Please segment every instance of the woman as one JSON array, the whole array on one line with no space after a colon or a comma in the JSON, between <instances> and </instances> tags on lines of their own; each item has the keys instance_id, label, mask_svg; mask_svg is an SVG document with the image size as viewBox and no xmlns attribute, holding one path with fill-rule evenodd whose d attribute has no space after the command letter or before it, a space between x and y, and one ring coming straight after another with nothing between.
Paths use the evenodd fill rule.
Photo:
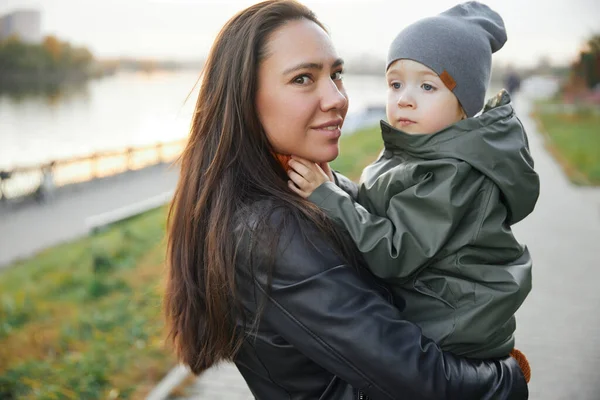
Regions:
<instances>
[{"instance_id":1,"label":"woman","mask_svg":"<svg viewBox=\"0 0 600 400\"><path fill-rule=\"evenodd\" d=\"M197 375L221 360L234 361L257 399L480 399L527 398L527 386L515 360L470 361L442 352L436 344L423 337L417 327L401 318L402 299L393 304L389 292L366 271L354 246L318 209L288 189L284 155L294 154L324 165L337 157L340 131L349 104L340 78L343 66L324 27L307 8L293 1L269 1L252 6L236 15L221 30L207 60L188 145L181 156L181 175L170 213L168 254L169 272L164 303L171 337L180 360Z\"/></svg>"}]
</instances>

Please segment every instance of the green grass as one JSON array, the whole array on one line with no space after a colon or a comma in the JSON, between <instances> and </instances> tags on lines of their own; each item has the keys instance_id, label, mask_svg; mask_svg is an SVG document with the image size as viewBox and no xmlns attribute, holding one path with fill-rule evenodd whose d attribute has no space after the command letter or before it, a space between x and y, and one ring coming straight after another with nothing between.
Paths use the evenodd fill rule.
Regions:
<instances>
[{"instance_id":1,"label":"green grass","mask_svg":"<svg viewBox=\"0 0 600 400\"><path fill-rule=\"evenodd\" d=\"M17 263L0 273L0 399L142 399L176 362L171 352L164 344L164 325L161 310L162 283L164 272L165 239L164 235L166 211L164 207L115 225L102 233L43 251L29 260ZM340 156L331 166L352 178L357 178L364 166L375 158L382 145L379 128L364 130L342 138Z\"/></svg>"},{"instance_id":2,"label":"green grass","mask_svg":"<svg viewBox=\"0 0 600 400\"><path fill-rule=\"evenodd\" d=\"M361 130L351 135L342 137L340 145L340 156L331 163L331 168L339 171L351 179L358 180L363 168L374 160L383 148L383 142L379 126L374 127Z\"/></svg>"},{"instance_id":3,"label":"green grass","mask_svg":"<svg viewBox=\"0 0 600 400\"><path fill-rule=\"evenodd\" d=\"M29 260L10 267L0 275L0 399L81 399L142 398L176 361L164 345L164 330L161 314L161 282L163 270L165 209L161 208L115 226L103 233L49 249Z\"/></svg>"},{"instance_id":4,"label":"green grass","mask_svg":"<svg viewBox=\"0 0 600 400\"><path fill-rule=\"evenodd\" d=\"M558 161L572 182L581 185L600 185L600 115L594 114L590 111L581 111L571 114L547 111L543 106L537 109L535 113L540 129L546 136L547 147Z\"/></svg>"}]
</instances>

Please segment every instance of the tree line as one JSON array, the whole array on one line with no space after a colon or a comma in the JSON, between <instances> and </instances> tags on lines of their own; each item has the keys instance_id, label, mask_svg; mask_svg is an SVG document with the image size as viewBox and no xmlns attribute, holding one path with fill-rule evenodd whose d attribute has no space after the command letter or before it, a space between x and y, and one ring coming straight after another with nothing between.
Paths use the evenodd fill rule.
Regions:
<instances>
[{"instance_id":1,"label":"tree line","mask_svg":"<svg viewBox=\"0 0 600 400\"><path fill-rule=\"evenodd\" d=\"M41 43L24 43L15 35L0 42L0 75L9 76L13 75L26 76L36 76L40 77L52 75L59 75L74 74L86 76L90 73L90 69L94 61L94 56L86 47L76 47L67 42L59 40L56 36L46 36Z\"/></svg>"}]
</instances>

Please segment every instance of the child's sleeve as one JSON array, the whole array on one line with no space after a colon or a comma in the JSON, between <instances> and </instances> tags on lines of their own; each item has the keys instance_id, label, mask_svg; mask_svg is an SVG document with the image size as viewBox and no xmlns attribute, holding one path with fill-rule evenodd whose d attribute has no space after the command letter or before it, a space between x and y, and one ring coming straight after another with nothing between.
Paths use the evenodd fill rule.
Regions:
<instances>
[{"instance_id":1,"label":"child's sleeve","mask_svg":"<svg viewBox=\"0 0 600 400\"><path fill-rule=\"evenodd\" d=\"M341 189L349 195L353 200L357 200L358 196L358 184L354 182L345 176L340 173L336 171L332 171L335 180L335 184Z\"/></svg>"},{"instance_id":2,"label":"child's sleeve","mask_svg":"<svg viewBox=\"0 0 600 400\"><path fill-rule=\"evenodd\" d=\"M454 232L460 221L471 206L484 178L467 163L457 161L435 163L426 167L419 165L407 172L402 172L404 182L411 182L410 186L395 185L403 189L396 193L391 193L385 217L373 214L358 202L371 204L365 197L383 195L390 192L379 182L368 188L361 184L357 202L332 182L327 182L318 187L309 198L339 224L345 227L364 256L374 274L384 279L393 278L403 279L417 271L439 252Z\"/></svg>"}]
</instances>

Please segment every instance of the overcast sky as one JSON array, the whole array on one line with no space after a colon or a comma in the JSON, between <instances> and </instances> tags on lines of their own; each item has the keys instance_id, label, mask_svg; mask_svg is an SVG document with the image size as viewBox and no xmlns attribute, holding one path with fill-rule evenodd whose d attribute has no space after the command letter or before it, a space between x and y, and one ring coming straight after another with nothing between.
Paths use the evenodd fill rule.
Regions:
<instances>
[{"instance_id":1,"label":"overcast sky","mask_svg":"<svg viewBox=\"0 0 600 400\"><path fill-rule=\"evenodd\" d=\"M258 1L236 0L0 0L0 14L22 8L36 8L42 11L42 34L54 34L77 45L85 45L98 57L128 56L162 58L193 59L204 58L221 26L236 12ZM487 4L504 16L509 42L494 56L496 61L513 63L526 66L535 65L541 57L548 56L552 62L563 64L575 58L584 42L593 32L600 33L600 1L596 0L488 0ZM304 0L305 4L312 8L329 29L340 56L348 58L369 54L384 57L393 38L403 27L419 18L439 13L458 3L452 0Z\"/></svg>"}]
</instances>

